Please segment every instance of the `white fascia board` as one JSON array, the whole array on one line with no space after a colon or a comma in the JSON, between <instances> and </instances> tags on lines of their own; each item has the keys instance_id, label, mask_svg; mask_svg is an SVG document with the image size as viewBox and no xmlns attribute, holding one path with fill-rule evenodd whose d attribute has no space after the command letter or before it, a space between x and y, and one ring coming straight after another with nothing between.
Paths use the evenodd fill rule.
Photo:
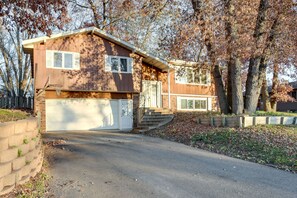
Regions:
<instances>
[{"instance_id":1,"label":"white fascia board","mask_svg":"<svg viewBox=\"0 0 297 198\"><path fill-rule=\"evenodd\" d=\"M174 66L189 66L189 67L193 66L197 66L199 64L198 62L194 62L181 60L170 60L169 63L170 64Z\"/></svg>"},{"instance_id":2,"label":"white fascia board","mask_svg":"<svg viewBox=\"0 0 297 198\"><path fill-rule=\"evenodd\" d=\"M25 48L26 46L27 45L33 45L31 44L42 42L48 40L54 39L56 38L69 36L77 34L86 32L93 31L94 28L92 27L88 28L86 28L73 31L70 31L62 33L54 34L50 36L44 36L35 38L22 41L22 44Z\"/></svg>"},{"instance_id":3,"label":"white fascia board","mask_svg":"<svg viewBox=\"0 0 297 198\"><path fill-rule=\"evenodd\" d=\"M171 68L187 67L196 67L201 65L203 63L197 62L188 61L180 60L171 60L170 59L169 64ZM207 64L208 68L209 67L212 65L206 62L203 64Z\"/></svg>"}]
</instances>

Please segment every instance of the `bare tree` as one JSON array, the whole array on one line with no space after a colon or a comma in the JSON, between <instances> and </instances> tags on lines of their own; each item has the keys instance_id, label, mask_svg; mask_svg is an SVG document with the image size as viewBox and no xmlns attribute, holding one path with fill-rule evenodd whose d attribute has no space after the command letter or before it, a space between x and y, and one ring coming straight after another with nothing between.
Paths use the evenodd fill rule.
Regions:
<instances>
[{"instance_id":1,"label":"bare tree","mask_svg":"<svg viewBox=\"0 0 297 198\"><path fill-rule=\"evenodd\" d=\"M18 0L5 0L0 2L0 76L0 80L2 88L8 96L26 96L31 89L32 91L31 62L30 57L24 54L22 46L22 40L31 38L39 32L42 32L50 35L54 27L62 28L64 23L68 22L69 18L67 16L67 1L63 0L51 0L38 4L34 1Z\"/></svg>"}]
</instances>

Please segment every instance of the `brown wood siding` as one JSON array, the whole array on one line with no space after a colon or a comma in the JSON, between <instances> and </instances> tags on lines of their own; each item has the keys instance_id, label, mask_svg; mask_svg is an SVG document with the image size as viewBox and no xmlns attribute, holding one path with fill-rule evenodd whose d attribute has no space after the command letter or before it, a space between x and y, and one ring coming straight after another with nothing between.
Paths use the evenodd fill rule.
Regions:
<instances>
[{"instance_id":1,"label":"brown wood siding","mask_svg":"<svg viewBox=\"0 0 297 198\"><path fill-rule=\"evenodd\" d=\"M215 87L212 81L211 86L198 85L184 84L180 84L176 83L175 78L175 71L171 71L170 74L170 93L173 94L179 94L198 95L202 95L215 96ZM168 93L168 88L167 79L167 75L166 78L163 79L162 83L162 87L163 93Z\"/></svg>"},{"instance_id":2,"label":"brown wood siding","mask_svg":"<svg viewBox=\"0 0 297 198\"><path fill-rule=\"evenodd\" d=\"M35 72L36 88L39 89L43 88L48 78L49 78L50 85L55 85L51 87L53 88L60 85L62 90L68 90L105 91L136 92L140 92L142 58L139 56L134 54L130 51L120 46L110 42L96 35L88 34L80 34L67 37L49 40L44 44L36 44L34 48L34 64L37 69ZM56 50L74 52L80 53L80 70L72 70L54 69L46 68L46 50ZM105 54L109 55L131 57L134 59L133 70L133 74L105 72Z\"/></svg>"},{"instance_id":3,"label":"brown wood siding","mask_svg":"<svg viewBox=\"0 0 297 198\"><path fill-rule=\"evenodd\" d=\"M47 81L47 78L45 66L46 58L45 49L45 45L41 44L36 44L34 48L34 54L33 58L34 62L33 64L34 74L34 81L35 89L43 89ZM44 65L44 69L43 67L42 65Z\"/></svg>"},{"instance_id":4,"label":"brown wood siding","mask_svg":"<svg viewBox=\"0 0 297 198\"><path fill-rule=\"evenodd\" d=\"M132 99L132 94L116 93L110 93L92 92L77 92L61 91L60 95L57 94L56 91L46 91L45 94L45 98L48 99L61 99L74 98L78 98L95 99L93 98L102 99Z\"/></svg>"},{"instance_id":5,"label":"brown wood siding","mask_svg":"<svg viewBox=\"0 0 297 198\"><path fill-rule=\"evenodd\" d=\"M159 69L151 65L144 62L142 64L142 80L159 81L163 81L165 79L166 81L167 74L164 72L163 72Z\"/></svg>"}]
</instances>

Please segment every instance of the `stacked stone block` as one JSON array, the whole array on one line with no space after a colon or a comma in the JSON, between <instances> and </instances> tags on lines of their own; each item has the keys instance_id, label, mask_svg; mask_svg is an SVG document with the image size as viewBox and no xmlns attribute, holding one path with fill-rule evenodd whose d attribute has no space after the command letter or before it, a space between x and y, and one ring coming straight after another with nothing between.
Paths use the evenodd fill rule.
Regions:
<instances>
[{"instance_id":1,"label":"stacked stone block","mask_svg":"<svg viewBox=\"0 0 297 198\"><path fill-rule=\"evenodd\" d=\"M38 128L37 119L35 118L31 118L29 119L12 122L0 123L0 196L4 194L8 193L13 190L16 185L25 183L25 182L29 181L30 177L33 177L41 170L43 159L42 145L41 138Z\"/></svg>"}]
</instances>

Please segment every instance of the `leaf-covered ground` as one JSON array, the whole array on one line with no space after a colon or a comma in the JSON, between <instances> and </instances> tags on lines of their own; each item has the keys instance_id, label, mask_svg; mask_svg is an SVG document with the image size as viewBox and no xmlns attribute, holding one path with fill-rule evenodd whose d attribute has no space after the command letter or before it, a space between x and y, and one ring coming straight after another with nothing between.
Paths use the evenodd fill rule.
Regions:
<instances>
[{"instance_id":1,"label":"leaf-covered ground","mask_svg":"<svg viewBox=\"0 0 297 198\"><path fill-rule=\"evenodd\" d=\"M266 165L285 170L297 173L297 126L276 126L269 125L255 126L242 129L228 128L217 128L196 124L196 117L202 115L198 113L177 113L173 121L168 125L163 127L146 133L147 135L164 138L170 140L186 144L195 147L230 156Z\"/></svg>"},{"instance_id":2,"label":"leaf-covered ground","mask_svg":"<svg viewBox=\"0 0 297 198\"><path fill-rule=\"evenodd\" d=\"M0 122L6 122L19 120L24 119L30 116L30 113L24 111L18 110L14 110L0 109Z\"/></svg>"}]
</instances>

